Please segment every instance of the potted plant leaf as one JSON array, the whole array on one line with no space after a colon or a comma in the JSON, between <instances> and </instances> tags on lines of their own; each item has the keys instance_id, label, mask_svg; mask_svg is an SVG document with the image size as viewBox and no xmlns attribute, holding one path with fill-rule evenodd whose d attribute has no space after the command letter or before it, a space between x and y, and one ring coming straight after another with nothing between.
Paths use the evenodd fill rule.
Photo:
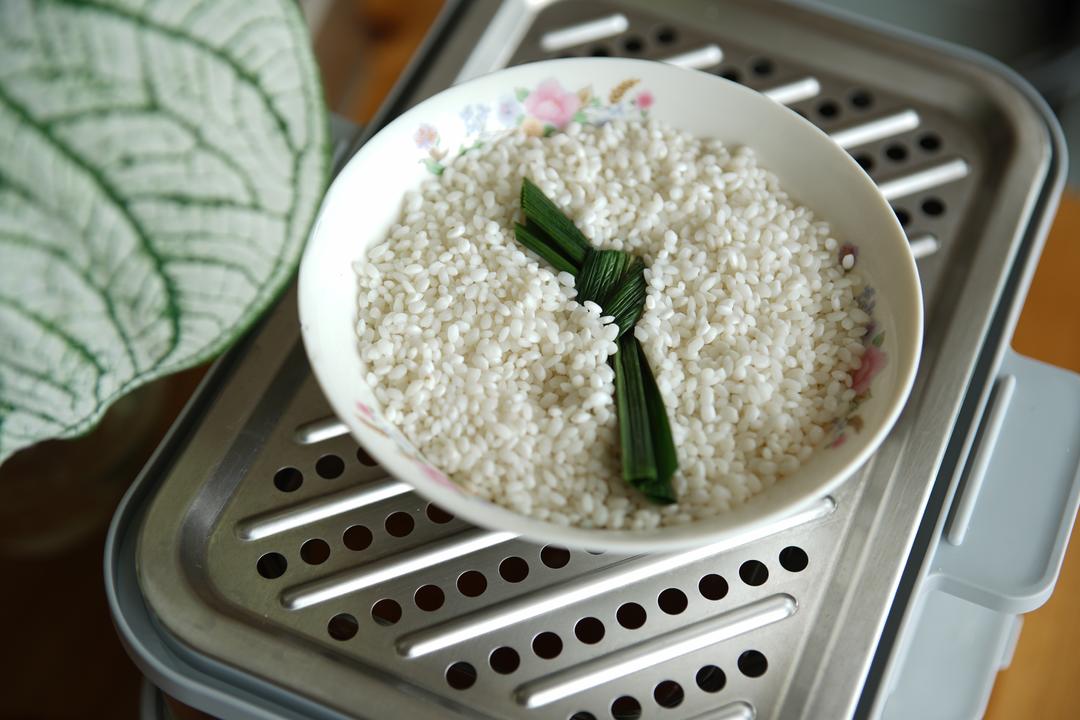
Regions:
<instances>
[{"instance_id":1,"label":"potted plant leaf","mask_svg":"<svg viewBox=\"0 0 1080 720\"><path fill-rule=\"evenodd\" d=\"M306 29L293 0L191 0L134 2L123 0L6 0L0 4L0 477L24 502L0 504L9 520L37 501L53 516L72 488L93 487L96 477L132 479L126 463L169 403L151 389L120 407L117 402L142 386L214 358L236 340L278 296L291 277L326 184L328 168L327 116ZM114 406L113 416L91 439L39 446L43 441L80 438L95 429ZM48 459L51 482L33 477ZM44 499L28 500L36 487L48 488Z\"/></svg>"}]
</instances>

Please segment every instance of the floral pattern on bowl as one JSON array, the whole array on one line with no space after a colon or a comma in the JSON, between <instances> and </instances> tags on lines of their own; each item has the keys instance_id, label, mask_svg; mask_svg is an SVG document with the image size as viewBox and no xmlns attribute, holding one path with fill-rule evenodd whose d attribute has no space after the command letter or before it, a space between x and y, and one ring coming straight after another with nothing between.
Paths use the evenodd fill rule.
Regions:
<instances>
[{"instance_id":1,"label":"floral pattern on bowl","mask_svg":"<svg viewBox=\"0 0 1080 720\"><path fill-rule=\"evenodd\" d=\"M556 78L547 78L532 88L516 88L492 105L475 103L464 106L457 114L468 137L477 138L487 131L502 131L519 127L529 136L547 136L564 129L571 123L600 125L615 119L647 116L655 100L652 91L640 88L640 79L628 78L614 85L606 95L596 95L591 85L573 91L566 89ZM427 152L420 160L432 174L440 175L444 170L448 150L442 143L442 133L432 125L425 123L418 126L412 137L416 147ZM483 144L479 139L470 144L461 144L458 155Z\"/></svg>"},{"instance_id":2,"label":"floral pattern on bowl","mask_svg":"<svg viewBox=\"0 0 1080 720\"><path fill-rule=\"evenodd\" d=\"M396 450L402 456L411 461L430 479L439 484L458 493L462 492L461 487L452 481L441 471L429 463L403 435L398 431L396 427L386 421L379 412L363 401L356 400L354 416L360 423L380 436L393 442Z\"/></svg>"},{"instance_id":3,"label":"floral pattern on bowl","mask_svg":"<svg viewBox=\"0 0 1080 720\"><path fill-rule=\"evenodd\" d=\"M860 433L864 424L863 418L857 412L862 403L871 398L871 381L887 366L888 358L887 353L882 349L885 341L885 331L880 329L874 318L876 290L867 284L856 298L857 307L870 317L863 338L864 349L859 365L851 374L852 388L855 392L855 396L851 401L846 412L831 423L828 429L829 439L826 445L830 448L839 448L849 439L848 431ZM856 265L858 256L858 246L846 244L841 247L838 260L848 271Z\"/></svg>"}]
</instances>

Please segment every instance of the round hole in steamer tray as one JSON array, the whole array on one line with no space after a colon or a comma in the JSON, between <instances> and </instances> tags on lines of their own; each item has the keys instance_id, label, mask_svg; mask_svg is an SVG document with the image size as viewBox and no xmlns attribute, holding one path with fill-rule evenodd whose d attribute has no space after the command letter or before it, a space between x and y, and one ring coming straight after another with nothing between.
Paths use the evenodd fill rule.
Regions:
<instances>
[{"instance_id":1,"label":"round hole in steamer tray","mask_svg":"<svg viewBox=\"0 0 1080 720\"><path fill-rule=\"evenodd\" d=\"M685 611L688 605L687 595L677 588L668 588L661 592L658 597L657 602L661 610L670 615L676 615Z\"/></svg>"},{"instance_id":2,"label":"round hole in steamer tray","mask_svg":"<svg viewBox=\"0 0 1080 720\"><path fill-rule=\"evenodd\" d=\"M481 572L474 570L469 570L462 573L457 579L456 585L460 593L467 597L477 597L483 594L487 588L487 579Z\"/></svg>"},{"instance_id":3,"label":"round hole in steamer tray","mask_svg":"<svg viewBox=\"0 0 1080 720\"><path fill-rule=\"evenodd\" d=\"M540 554L541 560L545 566L554 569L559 569L564 567L569 563L570 557L570 552L563 548L548 545L542 549Z\"/></svg>"},{"instance_id":4,"label":"round hole in steamer tray","mask_svg":"<svg viewBox=\"0 0 1080 720\"><path fill-rule=\"evenodd\" d=\"M607 57L611 55L611 51L607 47L603 45L598 45L593 47L590 51L590 55L594 57Z\"/></svg>"},{"instance_id":5,"label":"round hole in steamer tray","mask_svg":"<svg viewBox=\"0 0 1080 720\"><path fill-rule=\"evenodd\" d=\"M766 657L760 652L756 650L749 650L742 653L739 657L737 663L740 672L746 676L752 678L756 678L764 675L767 670L768 665Z\"/></svg>"},{"instance_id":6,"label":"round hole in steamer tray","mask_svg":"<svg viewBox=\"0 0 1080 720\"><path fill-rule=\"evenodd\" d=\"M263 577L269 579L275 579L280 577L286 572L288 564L286 558L278 552L270 552L261 556L257 562L257 571Z\"/></svg>"},{"instance_id":7,"label":"round hole in steamer tray","mask_svg":"<svg viewBox=\"0 0 1080 720\"><path fill-rule=\"evenodd\" d=\"M529 568L528 564L523 558L515 556L511 556L502 560L499 566L499 572L501 577L506 581L512 583L517 583L522 581L529 575Z\"/></svg>"},{"instance_id":8,"label":"round hole in steamer tray","mask_svg":"<svg viewBox=\"0 0 1080 720\"><path fill-rule=\"evenodd\" d=\"M722 599L727 595L729 588L728 584L725 578L717 574L709 574L702 577L699 581L698 588L701 595L708 600L716 601Z\"/></svg>"},{"instance_id":9,"label":"round hole in steamer tray","mask_svg":"<svg viewBox=\"0 0 1080 720\"><path fill-rule=\"evenodd\" d=\"M803 549L796 546L790 546L783 549L779 555L779 562L784 569L790 572L796 573L805 570L809 562L807 554Z\"/></svg>"},{"instance_id":10,"label":"round hole in steamer tray","mask_svg":"<svg viewBox=\"0 0 1080 720\"><path fill-rule=\"evenodd\" d=\"M578 711L570 716L569 720L597 720L595 715L587 711Z\"/></svg>"},{"instance_id":11,"label":"round hole in steamer tray","mask_svg":"<svg viewBox=\"0 0 1080 720\"><path fill-rule=\"evenodd\" d=\"M683 689L680 684L672 680L664 680L656 685L653 692L653 696L658 705L665 708L674 708L680 705L684 699L685 695Z\"/></svg>"},{"instance_id":12,"label":"round hole in steamer tray","mask_svg":"<svg viewBox=\"0 0 1080 720\"><path fill-rule=\"evenodd\" d=\"M348 613L341 613L332 617L328 623L327 628L328 634L335 640L343 641L353 638L357 633L359 628L359 624L356 618L352 615Z\"/></svg>"},{"instance_id":13,"label":"round hole in steamer tray","mask_svg":"<svg viewBox=\"0 0 1080 720\"><path fill-rule=\"evenodd\" d=\"M601 641L605 634L605 628L603 622L592 616L579 619L575 625L574 632L578 640L586 644L595 644Z\"/></svg>"},{"instance_id":14,"label":"round hole in steamer tray","mask_svg":"<svg viewBox=\"0 0 1080 720\"><path fill-rule=\"evenodd\" d=\"M303 482L303 474L295 467L288 466L280 469L275 473L273 480L275 487L282 492L294 492L302 486Z\"/></svg>"},{"instance_id":15,"label":"round hole in steamer tray","mask_svg":"<svg viewBox=\"0 0 1080 720\"><path fill-rule=\"evenodd\" d=\"M391 599L385 598L378 601L372 606L371 613L373 620L378 624L384 626L388 626L396 624L402 618L402 609L399 603Z\"/></svg>"},{"instance_id":16,"label":"round hole in steamer tray","mask_svg":"<svg viewBox=\"0 0 1080 720\"><path fill-rule=\"evenodd\" d=\"M885 153L886 157L895 162L900 162L906 159L908 155L908 151L905 145L898 143L892 143L885 148Z\"/></svg>"},{"instance_id":17,"label":"round hole in steamer tray","mask_svg":"<svg viewBox=\"0 0 1080 720\"><path fill-rule=\"evenodd\" d=\"M817 109L818 114L823 118L832 119L837 117L840 113L840 105L831 99L826 99L818 104Z\"/></svg>"},{"instance_id":18,"label":"round hole in steamer tray","mask_svg":"<svg viewBox=\"0 0 1080 720\"><path fill-rule=\"evenodd\" d=\"M329 557L331 553L329 544L324 540L317 538L306 540L301 547L300 554L303 561L310 565L319 565L325 562Z\"/></svg>"},{"instance_id":19,"label":"round hole in steamer tray","mask_svg":"<svg viewBox=\"0 0 1080 720\"><path fill-rule=\"evenodd\" d=\"M453 514L446 511L434 504L429 504L426 509L426 515L431 522L438 524L444 524L450 522L454 518Z\"/></svg>"},{"instance_id":20,"label":"round hole in steamer tray","mask_svg":"<svg viewBox=\"0 0 1080 720\"><path fill-rule=\"evenodd\" d=\"M644 608L636 602L628 602L620 606L617 611L616 616L617 620L622 627L633 630L642 627L645 623L647 618L647 614Z\"/></svg>"},{"instance_id":21,"label":"round hole in steamer tray","mask_svg":"<svg viewBox=\"0 0 1080 720\"><path fill-rule=\"evenodd\" d=\"M735 83L741 83L742 77L738 69L734 68L724 68L719 73L720 77Z\"/></svg>"},{"instance_id":22,"label":"round hole in steamer tray","mask_svg":"<svg viewBox=\"0 0 1080 720\"><path fill-rule=\"evenodd\" d=\"M853 156L853 159L868 173L872 172L875 164L872 156L866 153L860 153Z\"/></svg>"},{"instance_id":23,"label":"round hole in steamer tray","mask_svg":"<svg viewBox=\"0 0 1080 720\"><path fill-rule=\"evenodd\" d=\"M677 39L678 35L675 29L669 26L664 26L659 28L656 34L656 40L661 44L668 45L674 43Z\"/></svg>"},{"instance_id":24,"label":"round hole in steamer tray","mask_svg":"<svg viewBox=\"0 0 1080 720\"><path fill-rule=\"evenodd\" d=\"M945 205L943 201L936 197L928 197L922 202L921 207L924 214L933 217L937 217L945 213Z\"/></svg>"},{"instance_id":25,"label":"round hole in steamer tray","mask_svg":"<svg viewBox=\"0 0 1080 720\"><path fill-rule=\"evenodd\" d=\"M906 228L910 222L910 214L905 208L897 207L893 210L901 227Z\"/></svg>"},{"instance_id":26,"label":"round hole in steamer tray","mask_svg":"<svg viewBox=\"0 0 1080 720\"><path fill-rule=\"evenodd\" d=\"M376 461L362 448L358 447L356 454L357 460L362 464L366 466L373 466L377 465Z\"/></svg>"},{"instance_id":27,"label":"round hole in steamer tray","mask_svg":"<svg viewBox=\"0 0 1080 720\"><path fill-rule=\"evenodd\" d=\"M448 685L453 688L459 690L464 690L470 688L476 682L477 676L477 672L474 666L466 662L455 662L447 668L445 675Z\"/></svg>"},{"instance_id":28,"label":"round hole in steamer tray","mask_svg":"<svg viewBox=\"0 0 1080 720\"><path fill-rule=\"evenodd\" d=\"M415 526L415 521L409 513L402 511L398 511L388 515L385 521L385 528L388 534L398 538L407 536L412 532Z\"/></svg>"},{"instance_id":29,"label":"round hole in steamer tray","mask_svg":"<svg viewBox=\"0 0 1080 720\"><path fill-rule=\"evenodd\" d=\"M355 525L346 529L342 537L344 545L350 550L355 551L361 551L370 546L373 540L373 535L370 529L362 525Z\"/></svg>"},{"instance_id":30,"label":"round hole in steamer tray","mask_svg":"<svg viewBox=\"0 0 1080 720\"><path fill-rule=\"evenodd\" d=\"M757 560L747 560L740 566L739 573L740 577L745 584L756 587L764 584L768 579L769 573L767 567L761 562Z\"/></svg>"},{"instance_id":31,"label":"round hole in steamer tray","mask_svg":"<svg viewBox=\"0 0 1080 720\"><path fill-rule=\"evenodd\" d=\"M699 688L706 692L713 693L718 692L724 688L726 684L726 676L722 669L714 665L706 665L699 669L695 676L695 681Z\"/></svg>"},{"instance_id":32,"label":"round hole in steamer tray","mask_svg":"<svg viewBox=\"0 0 1080 720\"><path fill-rule=\"evenodd\" d=\"M623 48L629 53L635 54L641 52L644 48L644 40L639 36L630 36L623 42Z\"/></svg>"},{"instance_id":33,"label":"round hole in steamer tray","mask_svg":"<svg viewBox=\"0 0 1080 720\"><path fill-rule=\"evenodd\" d=\"M750 66L752 71L755 75L763 77L771 75L775 69L774 63L769 58L758 58L753 61Z\"/></svg>"},{"instance_id":34,"label":"round hole in steamer tray","mask_svg":"<svg viewBox=\"0 0 1080 720\"><path fill-rule=\"evenodd\" d=\"M918 138L918 145L926 152L935 152L941 148L942 144L941 138L936 133L928 132Z\"/></svg>"},{"instance_id":35,"label":"round hole in steamer tray","mask_svg":"<svg viewBox=\"0 0 1080 720\"><path fill-rule=\"evenodd\" d=\"M435 611L442 607L445 601L445 595L441 588L432 584L426 584L417 589L414 595L414 599L415 603L419 609L429 612Z\"/></svg>"},{"instance_id":36,"label":"round hole in steamer tray","mask_svg":"<svg viewBox=\"0 0 1080 720\"><path fill-rule=\"evenodd\" d=\"M483 573L475 570L467 570L459 575L456 582L456 587L461 594L466 597L477 597L481 595L486 591L488 584L486 577Z\"/></svg>"},{"instance_id":37,"label":"round hole in steamer tray","mask_svg":"<svg viewBox=\"0 0 1080 720\"><path fill-rule=\"evenodd\" d=\"M874 99L873 95L869 91L862 89L853 90L849 97L849 101L851 105L861 110L869 109L873 105Z\"/></svg>"},{"instance_id":38,"label":"round hole in steamer tray","mask_svg":"<svg viewBox=\"0 0 1080 720\"><path fill-rule=\"evenodd\" d=\"M546 631L540 633L533 638L532 645L532 649L537 656L543 659L552 659L558 656L561 652L563 648L563 643L560 637L554 632Z\"/></svg>"},{"instance_id":39,"label":"round hole in steamer tray","mask_svg":"<svg viewBox=\"0 0 1080 720\"><path fill-rule=\"evenodd\" d=\"M632 696L625 695L614 700L611 706L611 712L613 720L636 720L642 716L642 708L640 702Z\"/></svg>"},{"instance_id":40,"label":"round hole in steamer tray","mask_svg":"<svg viewBox=\"0 0 1080 720\"><path fill-rule=\"evenodd\" d=\"M318 475L326 479L335 479L343 474L345 467L344 461L338 456L333 454L326 454L319 458L316 463L315 468Z\"/></svg>"},{"instance_id":41,"label":"round hole in steamer tray","mask_svg":"<svg viewBox=\"0 0 1080 720\"><path fill-rule=\"evenodd\" d=\"M520 656L517 651L510 647L506 646L502 646L492 651L489 657L489 666L496 672L500 674L510 674L517 670L520 665Z\"/></svg>"}]
</instances>

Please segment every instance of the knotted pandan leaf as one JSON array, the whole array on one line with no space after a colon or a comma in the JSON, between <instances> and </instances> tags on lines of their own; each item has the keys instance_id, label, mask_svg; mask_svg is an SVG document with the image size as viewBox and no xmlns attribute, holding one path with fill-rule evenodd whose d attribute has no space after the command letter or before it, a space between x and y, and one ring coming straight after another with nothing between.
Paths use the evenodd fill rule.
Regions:
<instances>
[{"instance_id":1,"label":"knotted pandan leaf","mask_svg":"<svg viewBox=\"0 0 1080 720\"><path fill-rule=\"evenodd\" d=\"M0 5L0 461L38 440L76 436L90 429L113 401L142 383L202 362L225 349L271 303L291 276L327 181L327 118L306 30L293 0L1 0Z\"/></svg>"}]
</instances>

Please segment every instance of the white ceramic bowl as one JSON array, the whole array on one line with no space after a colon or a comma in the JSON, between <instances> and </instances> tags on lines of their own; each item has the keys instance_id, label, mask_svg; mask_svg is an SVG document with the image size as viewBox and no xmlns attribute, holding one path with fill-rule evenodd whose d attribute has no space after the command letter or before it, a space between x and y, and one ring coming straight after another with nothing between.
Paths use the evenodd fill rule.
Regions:
<instances>
[{"instance_id":1,"label":"white ceramic bowl","mask_svg":"<svg viewBox=\"0 0 1080 720\"><path fill-rule=\"evenodd\" d=\"M869 458L897 419L913 383L922 339L922 297L915 264L907 240L888 203L849 155L809 122L756 92L708 74L648 61L606 58L545 61L503 70L446 90L404 113L367 142L337 177L325 199L302 261L299 279L299 306L303 338L314 373L337 415L347 424L355 438L387 471L445 509L477 525L521 534L535 540L566 546L629 552L655 552L717 541L795 511L834 490ZM404 192L418 186L447 156L473 144L479 137L520 124L532 133L568 121L602 121L608 117L646 114L694 134L756 149L762 165L776 173L787 192L831 224L838 238L858 247L858 266L876 292L874 336L881 344L870 351L875 371L888 358L872 379L872 395L856 409L860 422L838 426L822 448L796 472L735 509L697 523L642 532L569 528L527 517L465 493L436 468L429 465L409 442L383 419L360 362L355 331L357 308L354 263L364 259L368 247L383 241L399 213ZM612 102L612 91L631 80L635 83ZM590 88L592 101L583 104L576 90Z\"/></svg>"}]
</instances>

